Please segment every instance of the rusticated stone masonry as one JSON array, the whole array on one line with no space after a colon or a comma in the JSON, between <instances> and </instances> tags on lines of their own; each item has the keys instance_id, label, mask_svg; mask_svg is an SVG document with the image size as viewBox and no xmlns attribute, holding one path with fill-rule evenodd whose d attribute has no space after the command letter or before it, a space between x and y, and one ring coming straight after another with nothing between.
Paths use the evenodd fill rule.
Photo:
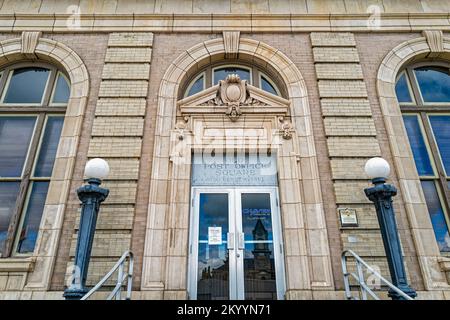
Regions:
<instances>
[{"instance_id":1,"label":"rusticated stone masonry","mask_svg":"<svg viewBox=\"0 0 450 320\"><path fill-rule=\"evenodd\" d=\"M311 39L316 72L329 154L336 201L338 208L350 208L356 210L358 221L358 227L341 227L341 239L344 249L351 249L372 264L379 267L383 275L388 276L387 264L375 211L373 206L364 194L363 189L369 185L368 178L364 172L364 164L370 157L382 155L376 135L376 132L364 79L354 36L352 33L311 33Z\"/></svg>"},{"instance_id":2,"label":"rusticated stone masonry","mask_svg":"<svg viewBox=\"0 0 450 320\"><path fill-rule=\"evenodd\" d=\"M101 208L94 240L92 256L87 284L92 285L99 281L114 264L124 251L129 250L131 245L131 233L135 211L137 185L144 127L145 106L149 83L149 76L152 51L153 33L110 33L108 45L93 125L88 153L88 158L101 157L108 161L111 171L103 185L111 190L109 196ZM68 267L73 263L76 241L76 234L73 235L70 253L71 260Z\"/></svg>"}]
</instances>

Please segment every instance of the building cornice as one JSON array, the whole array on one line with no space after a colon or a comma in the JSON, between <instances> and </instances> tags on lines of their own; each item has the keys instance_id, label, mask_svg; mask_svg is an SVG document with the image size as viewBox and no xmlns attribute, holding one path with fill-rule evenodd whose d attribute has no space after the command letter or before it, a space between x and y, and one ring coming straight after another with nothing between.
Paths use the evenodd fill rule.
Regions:
<instances>
[{"instance_id":1,"label":"building cornice","mask_svg":"<svg viewBox=\"0 0 450 320\"><path fill-rule=\"evenodd\" d=\"M319 31L358 32L406 32L428 30L435 30L450 31L450 13L381 13L378 21L373 24L375 18L369 14L119 14L82 14L78 15L58 14L38 14L17 13L13 14L0 14L0 32L42 31L47 32L116 32L120 31L129 32L187 32L216 33L226 31L257 32L315 32Z\"/></svg>"}]
</instances>

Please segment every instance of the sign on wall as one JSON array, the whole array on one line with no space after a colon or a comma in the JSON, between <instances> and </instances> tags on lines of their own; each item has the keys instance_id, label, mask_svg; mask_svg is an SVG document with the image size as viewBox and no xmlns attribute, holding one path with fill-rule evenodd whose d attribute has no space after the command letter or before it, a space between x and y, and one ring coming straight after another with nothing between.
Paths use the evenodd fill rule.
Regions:
<instances>
[{"instance_id":1,"label":"sign on wall","mask_svg":"<svg viewBox=\"0 0 450 320\"><path fill-rule=\"evenodd\" d=\"M201 152L193 154L192 171L192 186L277 186L277 172L276 155L265 152L246 154L226 154L222 153L216 154L209 152Z\"/></svg>"},{"instance_id":2,"label":"sign on wall","mask_svg":"<svg viewBox=\"0 0 450 320\"><path fill-rule=\"evenodd\" d=\"M344 227L357 227L358 223L357 214L355 209L345 208L339 208L338 210L341 222L341 226Z\"/></svg>"}]
</instances>

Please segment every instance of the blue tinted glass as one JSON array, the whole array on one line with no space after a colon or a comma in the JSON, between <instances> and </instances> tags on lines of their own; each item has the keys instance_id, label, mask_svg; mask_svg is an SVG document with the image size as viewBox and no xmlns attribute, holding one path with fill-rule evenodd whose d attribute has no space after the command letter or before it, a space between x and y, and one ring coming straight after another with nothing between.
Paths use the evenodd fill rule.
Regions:
<instances>
[{"instance_id":1,"label":"blue tinted glass","mask_svg":"<svg viewBox=\"0 0 450 320\"><path fill-rule=\"evenodd\" d=\"M419 175L433 175L433 171L428 153L422 134L418 120L417 116L413 115L404 115L403 117L410 144L413 154L417 170Z\"/></svg>"},{"instance_id":2,"label":"blue tinted glass","mask_svg":"<svg viewBox=\"0 0 450 320\"><path fill-rule=\"evenodd\" d=\"M264 193L242 193L241 197L242 219L243 231L245 234L245 241L273 241L271 213L270 194Z\"/></svg>"},{"instance_id":3,"label":"blue tinted glass","mask_svg":"<svg viewBox=\"0 0 450 320\"><path fill-rule=\"evenodd\" d=\"M5 103L41 103L49 74L49 70L42 68L36 68L23 68L14 70L4 100Z\"/></svg>"},{"instance_id":4,"label":"blue tinted glass","mask_svg":"<svg viewBox=\"0 0 450 320\"><path fill-rule=\"evenodd\" d=\"M233 74L238 74L241 80L247 80L250 84L250 71L246 69L235 67L224 67L226 68L216 69L214 72L214 85L218 84L220 80L224 80L228 75Z\"/></svg>"},{"instance_id":5,"label":"blue tinted glass","mask_svg":"<svg viewBox=\"0 0 450 320\"><path fill-rule=\"evenodd\" d=\"M229 265L227 245L228 221L228 194L213 193L201 193L199 201L200 206L199 211L199 235L197 269L197 299L202 300L206 299L211 300L221 300L229 298ZM211 241L210 236L214 234L215 241Z\"/></svg>"},{"instance_id":6,"label":"blue tinted glass","mask_svg":"<svg viewBox=\"0 0 450 320\"><path fill-rule=\"evenodd\" d=\"M26 213L21 231L19 235L17 251L19 253L28 253L33 252L37 237L47 194L49 182L33 182L30 196L26 211Z\"/></svg>"},{"instance_id":7,"label":"blue tinted glass","mask_svg":"<svg viewBox=\"0 0 450 320\"><path fill-rule=\"evenodd\" d=\"M430 121L435 139L438 146L441 158L447 175L450 175L450 116L429 116Z\"/></svg>"},{"instance_id":8,"label":"blue tinted glass","mask_svg":"<svg viewBox=\"0 0 450 320\"><path fill-rule=\"evenodd\" d=\"M61 74L59 74L56 84L53 99L53 103L67 103L69 99L70 93L70 87L64 76Z\"/></svg>"},{"instance_id":9,"label":"blue tinted glass","mask_svg":"<svg viewBox=\"0 0 450 320\"><path fill-rule=\"evenodd\" d=\"M396 87L395 87L397 98L399 102L412 102L408 85L405 73L403 73L396 83Z\"/></svg>"},{"instance_id":10,"label":"blue tinted glass","mask_svg":"<svg viewBox=\"0 0 450 320\"><path fill-rule=\"evenodd\" d=\"M202 91L204 88L204 78L205 77L201 76L194 82L188 92L187 96L190 96Z\"/></svg>"},{"instance_id":11,"label":"blue tinted glass","mask_svg":"<svg viewBox=\"0 0 450 320\"><path fill-rule=\"evenodd\" d=\"M39 154L38 160L36 164L34 176L39 177L51 177L54 162L59 141L64 120L64 117L58 117L50 117L48 118L45 130L40 149Z\"/></svg>"},{"instance_id":12,"label":"blue tinted glass","mask_svg":"<svg viewBox=\"0 0 450 320\"><path fill-rule=\"evenodd\" d=\"M0 253L4 246L5 241L7 237L10 222L14 209L18 192L19 192L20 182L0 182Z\"/></svg>"},{"instance_id":13,"label":"blue tinted glass","mask_svg":"<svg viewBox=\"0 0 450 320\"><path fill-rule=\"evenodd\" d=\"M415 73L422 95L424 102L450 102L450 80L449 71L441 68L431 67L424 67L415 69Z\"/></svg>"},{"instance_id":14,"label":"blue tinted glass","mask_svg":"<svg viewBox=\"0 0 450 320\"><path fill-rule=\"evenodd\" d=\"M261 76L261 89L275 95L278 95L276 90L275 89L272 85L265 77Z\"/></svg>"},{"instance_id":15,"label":"blue tinted glass","mask_svg":"<svg viewBox=\"0 0 450 320\"><path fill-rule=\"evenodd\" d=\"M34 129L36 117L0 117L0 177L21 177L23 168L27 155L31 139Z\"/></svg>"},{"instance_id":16,"label":"blue tinted glass","mask_svg":"<svg viewBox=\"0 0 450 320\"><path fill-rule=\"evenodd\" d=\"M199 237L199 241L208 240L208 227L222 227L222 240L226 243L226 236L228 232L228 194L224 193L219 193L215 194L211 193L201 193L200 198Z\"/></svg>"},{"instance_id":17,"label":"blue tinted glass","mask_svg":"<svg viewBox=\"0 0 450 320\"><path fill-rule=\"evenodd\" d=\"M441 251L450 251L450 239L447 225L442 207L440 201L436 188L434 181L421 181L422 186L426 201L431 220L435 234L438 245Z\"/></svg>"}]
</instances>

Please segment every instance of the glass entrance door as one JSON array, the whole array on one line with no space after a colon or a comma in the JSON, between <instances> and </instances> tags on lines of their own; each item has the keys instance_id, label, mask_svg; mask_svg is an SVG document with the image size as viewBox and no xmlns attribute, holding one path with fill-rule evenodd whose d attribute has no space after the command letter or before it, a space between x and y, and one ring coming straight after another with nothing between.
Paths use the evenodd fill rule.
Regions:
<instances>
[{"instance_id":1,"label":"glass entrance door","mask_svg":"<svg viewBox=\"0 0 450 320\"><path fill-rule=\"evenodd\" d=\"M262 299L284 299L284 274L280 220L277 198L277 188L254 188L250 189L238 188L227 189L217 188L193 188L192 195L192 203L190 251L189 294L191 299L208 300L239 299L255 300Z\"/></svg>"}]
</instances>

